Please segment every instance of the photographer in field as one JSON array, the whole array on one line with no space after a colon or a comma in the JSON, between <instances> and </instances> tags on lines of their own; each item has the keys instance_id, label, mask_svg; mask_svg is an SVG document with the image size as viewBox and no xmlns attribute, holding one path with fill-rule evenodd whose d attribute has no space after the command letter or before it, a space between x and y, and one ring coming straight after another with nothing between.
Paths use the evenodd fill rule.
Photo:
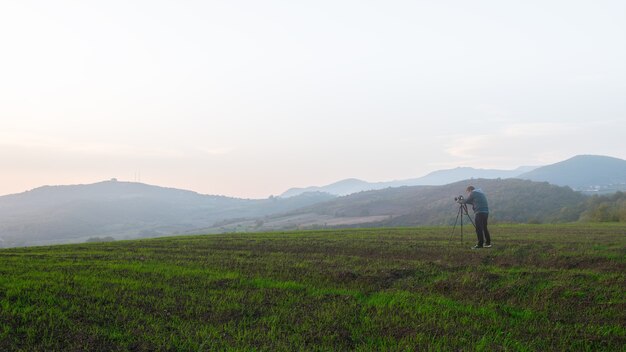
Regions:
<instances>
[{"instance_id":1,"label":"photographer in field","mask_svg":"<svg viewBox=\"0 0 626 352\"><path fill-rule=\"evenodd\" d=\"M468 186L466 190L468 196L464 199L460 199L459 202L463 204L471 204L475 215L475 224L478 243L471 249L490 248L491 246L491 240L488 228L488 221L489 209L487 199L484 193L479 189L477 189L473 186Z\"/></svg>"}]
</instances>

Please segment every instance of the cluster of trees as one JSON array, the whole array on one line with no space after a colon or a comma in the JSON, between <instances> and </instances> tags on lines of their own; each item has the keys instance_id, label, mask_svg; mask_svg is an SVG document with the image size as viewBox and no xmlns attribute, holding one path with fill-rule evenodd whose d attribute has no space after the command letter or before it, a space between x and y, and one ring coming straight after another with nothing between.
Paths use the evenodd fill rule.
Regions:
<instances>
[{"instance_id":1,"label":"cluster of trees","mask_svg":"<svg viewBox=\"0 0 626 352\"><path fill-rule=\"evenodd\" d=\"M617 192L610 195L595 195L589 198L586 204L586 210L581 215L580 220L584 221L601 222L626 222L626 193L622 192Z\"/></svg>"}]
</instances>

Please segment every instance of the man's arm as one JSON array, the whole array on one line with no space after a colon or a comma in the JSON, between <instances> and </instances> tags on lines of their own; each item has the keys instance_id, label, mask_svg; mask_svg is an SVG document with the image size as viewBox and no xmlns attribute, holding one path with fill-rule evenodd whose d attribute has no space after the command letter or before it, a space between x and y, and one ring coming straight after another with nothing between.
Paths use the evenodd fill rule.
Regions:
<instances>
[{"instance_id":1,"label":"man's arm","mask_svg":"<svg viewBox=\"0 0 626 352\"><path fill-rule=\"evenodd\" d=\"M474 199L474 192L472 191L467 198L464 199L463 203L465 204L469 204L473 205Z\"/></svg>"}]
</instances>

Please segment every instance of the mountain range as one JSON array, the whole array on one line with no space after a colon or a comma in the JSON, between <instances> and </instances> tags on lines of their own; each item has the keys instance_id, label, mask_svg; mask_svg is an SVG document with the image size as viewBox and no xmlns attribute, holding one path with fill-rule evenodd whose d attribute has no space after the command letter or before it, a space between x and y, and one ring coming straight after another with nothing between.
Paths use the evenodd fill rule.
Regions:
<instances>
[{"instance_id":1,"label":"mountain range","mask_svg":"<svg viewBox=\"0 0 626 352\"><path fill-rule=\"evenodd\" d=\"M562 186L568 186L577 191L588 192L612 192L626 189L626 161L618 158L593 155L579 155L558 163L540 167L528 166L523 166L513 170L479 169L468 167L460 167L432 172L419 178L386 182L378 182L372 183L357 179L347 179L324 186L317 187L291 188L279 196L286 198L308 192L323 192L339 196L343 196L362 191L377 190L392 187L427 185L443 185L467 179L478 179L517 178L538 181L543 181Z\"/></svg>"},{"instance_id":2,"label":"mountain range","mask_svg":"<svg viewBox=\"0 0 626 352\"><path fill-rule=\"evenodd\" d=\"M21 193L0 197L0 247L82 242L95 238L111 237L115 239L137 238L189 233L213 233L235 231L281 230L285 229L352 226L396 226L449 224L455 212L452 197L462 193L466 185L470 183L485 188L496 211L492 214L494 221L513 222L575 221L583 211L584 193L612 192L626 189L626 160L600 156L578 156L559 163L531 169L523 168L510 171L486 170L460 168L435 172L418 179L373 184L352 179L302 192L264 199L243 199L200 194L190 191L112 180L87 185L45 186ZM417 185L413 183L430 183L430 185ZM364 191L373 185L376 189ZM505 177L514 174L516 178Z\"/></svg>"},{"instance_id":3,"label":"mountain range","mask_svg":"<svg viewBox=\"0 0 626 352\"><path fill-rule=\"evenodd\" d=\"M313 186L302 188L292 188L281 194L280 197L286 198L302 194L308 192L323 192L339 196L343 196L362 191L376 190L394 187L429 185L443 185L466 179L479 178L491 179L502 178L513 178L535 169L537 167L528 166L524 166L513 170L479 169L468 167L459 167L451 169L441 170L435 171L421 177L412 179L373 183L353 178L342 180L322 187Z\"/></svg>"}]
</instances>

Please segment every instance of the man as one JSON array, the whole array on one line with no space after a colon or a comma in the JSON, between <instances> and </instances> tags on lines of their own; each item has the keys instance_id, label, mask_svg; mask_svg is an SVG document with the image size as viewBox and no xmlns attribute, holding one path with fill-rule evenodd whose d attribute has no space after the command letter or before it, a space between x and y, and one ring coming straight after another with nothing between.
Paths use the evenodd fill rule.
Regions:
<instances>
[{"instance_id":1,"label":"man","mask_svg":"<svg viewBox=\"0 0 626 352\"><path fill-rule=\"evenodd\" d=\"M468 195L462 202L467 204L471 204L475 215L475 224L478 243L471 249L490 248L491 244L490 234L488 230L488 219L489 211L487 199L484 193L479 189L477 189L473 186L468 186L466 190Z\"/></svg>"}]
</instances>

